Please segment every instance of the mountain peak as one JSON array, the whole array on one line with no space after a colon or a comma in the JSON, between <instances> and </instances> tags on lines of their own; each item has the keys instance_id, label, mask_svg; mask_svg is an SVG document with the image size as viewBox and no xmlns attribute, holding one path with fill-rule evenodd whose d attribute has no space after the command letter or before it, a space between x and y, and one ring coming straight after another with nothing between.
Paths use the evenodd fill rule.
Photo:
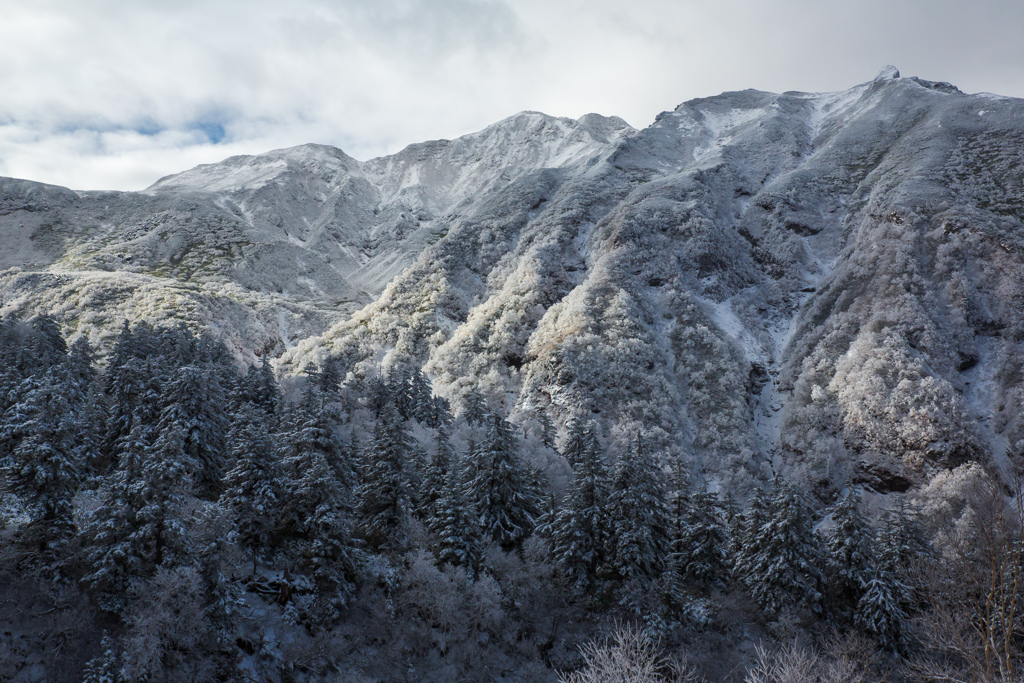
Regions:
<instances>
[{"instance_id":1,"label":"mountain peak","mask_svg":"<svg viewBox=\"0 0 1024 683\"><path fill-rule=\"evenodd\" d=\"M900 72L894 65L885 65L878 73L873 80L875 81L895 80L900 78Z\"/></svg>"}]
</instances>

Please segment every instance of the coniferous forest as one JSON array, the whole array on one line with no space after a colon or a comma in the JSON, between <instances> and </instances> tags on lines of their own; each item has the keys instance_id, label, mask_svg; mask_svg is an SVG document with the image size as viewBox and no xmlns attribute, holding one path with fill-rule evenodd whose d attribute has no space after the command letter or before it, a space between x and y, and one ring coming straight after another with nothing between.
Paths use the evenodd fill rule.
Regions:
<instances>
[{"instance_id":1,"label":"coniferous forest","mask_svg":"<svg viewBox=\"0 0 1024 683\"><path fill-rule=\"evenodd\" d=\"M1015 680L1021 663L1021 518L999 486L974 464L950 471L942 506L920 507L908 498L875 516L866 514L855 485L830 501L778 477L743 501L715 490L649 448L641 429L627 439L611 439L582 414L558 429L541 413L522 425L509 423L504 408L474 396L456 416L418 368L396 368L360 377L333 359L296 376L277 377L266 363L242 368L223 344L180 328L125 324L110 353L101 358L83 338L69 345L52 317L0 323L0 460L4 477L0 534L0 679L80 681L600 681L723 680L748 681Z\"/></svg>"}]
</instances>

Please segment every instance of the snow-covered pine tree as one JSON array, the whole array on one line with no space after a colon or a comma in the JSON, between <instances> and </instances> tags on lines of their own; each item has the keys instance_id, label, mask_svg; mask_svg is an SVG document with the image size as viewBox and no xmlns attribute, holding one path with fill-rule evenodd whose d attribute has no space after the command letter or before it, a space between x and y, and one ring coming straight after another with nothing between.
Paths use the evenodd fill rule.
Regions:
<instances>
[{"instance_id":1,"label":"snow-covered pine tree","mask_svg":"<svg viewBox=\"0 0 1024 683\"><path fill-rule=\"evenodd\" d=\"M496 542L505 550L517 549L532 532L535 524L540 500L530 473L520 460L513 426L500 416L495 415L490 418L487 432L483 441L473 454L473 477L467 483L468 499L474 503L480 516L480 525L485 538Z\"/></svg>"},{"instance_id":2,"label":"snow-covered pine tree","mask_svg":"<svg viewBox=\"0 0 1024 683\"><path fill-rule=\"evenodd\" d=\"M87 662L83 675L82 683L122 683L123 679L120 674L119 658L114 641L105 633L100 644L101 654Z\"/></svg>"},{"instance_id":3,"label":"snow-covered pine tree","mask_svg":"<svg viewBox=\"0 0 1024 683\"><path fill-rule=\"evenodd\" d=\"M454 422L449 401L443 397L439 396L432 396L431 401L430 415L426 425L434 429L444 426L449 426Z\"/></svg>"},{"instance_id":4,"label":"snow-covered pine tree","mask_svg":"<svg viewBox=\"0 0 1024 683\"><path fill-rule=\"evenodd\" d=\"M343 361L339 357L329 356L321 365L315 376L315 381L318 387L321 391L329 396L335 396L339 390L345 374Z\"/></svg>"},{"instance_id":5,"label":"snow-covered pine tree","mask_svg":"<svg viewBox=\"0 0 1024 683\"><path fill-rule=\"evenodd\" d=\"M598 442L594 425L575 421L571 424L566 446L566 457L573 463L574 477L550 528L552 558L570 582L582 589L586 589L597 579L599 571L607 560L608 548L608 518L606 509L609 493L609 478L602 451Z\"/></svg>"},{"instance_id":6,"label":"snow-covered pine tree","mask_svg":"<svg viewBox=\"0 0 1024 683\"><path fill-rule=\"evenodd\" d=\"M240 384L239 403L250 403L264 411L267 416L275 416L282 399L281 391L268 362L263 361L258 364L251 365L248 369Z\"/></svg>"},{"instance_id":7,"label":"snow-covered pine tree","mask_svg":"<svg viewBox=\"0 0 1024 683\"><path fill-rule=\"evenodd\" d=\"M241 544L251 553L253 575L255 574L259 557L268 545L273 531L277 525L279 514L278 508L283 490L283 473L278 462L276 445L266 425L264 412L250 403L241 408L228 437L231 459L235 465L226 473L220 501L232 514L232 519Z\"/></svg>"},{"instance_id":8,"label":"snow-covered pine tree","mask_svg":"<svg viewBox=\"0 0 1024 683\"><path fill-rule=\"evenodd\" d=\"M397 538L398 530L411 514L415 483L411 479L407 464L411 451L411 443L404 423L394 403L389 402L382 410L372 438L364 454L362 465L362 484L359 488L359 507L368 538L374 546L391 545L401 545L402 539Z\"/></svg>"},{"instance_id":9,"label":"snow-covered pine tree","mask_svg":"<svg viewBox=\"0 0 1024 683\"><path fill-rule=\"evenodd\" d=\"M537 423L539 430L539 435L542 443L547 447L553 450L556 449L556 441L557 431L554 424L546 411L542 410L538 410L536 414Z\"/></svg>"},{"instance_id":10,"label":"snow-covered pine tree","mask_svg":"<svg viewBox=\"0 0 1024 683\"><path fill-rule=\"evenodd\" d=\"M448 564L464 567L475 576L479 570L482 561L483 545L478 514L472 502L465 497L465 493L457 467L451 466L445 478L441 494L434 508L434 513L429 524L438 536L437 558L439 564Z\"/></svg>"},{"instance_id":11,"label":"snow-covered pine tree","mask_svg":"<svg viewBox=\"0 0 1024 683\"><path fill-rule=\"evenodd\" d=\"M753 570L755 558L765 550L756 544L765 540L761 533L762 528L768 521L770 516L769 491L763 487L758 489L750 500L746 510L741 513L733 511L730 534L733 564L732 571L734 578L746 583Z\"/></svg>"},{"instance_id":12,"label":"snow-covered pine tree","mask_svg":"<svg viewBox=\"0 0 1024 683\"><path fill-rule=\"evenodd\" d=\"M181 442L180 446L194 470L189 473L200 495L209 496L217 493L223 476L223 467L225 463L225 437L229 422L226 412L226 399L217 373L206 367L192 365L179 368L164 388L164 406L157 427L159 435L156 445L158 449L166 451L169 447L168 436L174 432L180 435Z\"/></svg>"},{"instance_id":13,"label":"snow-covered pine tree","mask_svg":"<svg viewBox=\"0 0 1024 683\"><path fill-rule=\"evenodd\" d=\"M425 469L418 498L418 508L420 516L428 521L428 527L437 534L432 521L437 519L436 503L442 497L450 472L455 471L455 454L448 435L448 427L440 426L437 430L435 451Z\"/></svg>"},{"instance_id":14,"label":"snow-covered pine tree","mask_svg":"<svg viewBox=\"0 0 1024 683\"><path fill-rule=\"evenodd\" d=\"M486 403L480 394L475 390L471 390L465 398L463 404L463 409L460 416L465 420L467 424L478 426L483 426L487 424L489 412Z\"/></svg>"},{"instance_id":15,"label":"snow-covered pine tree","mask_svg":"<svg viewBox=\"0 0 1024 683\"><path fill-rule=\"evenodd\" d=\"M172 426L162 433L153 448L145 448L145 440L133 440L132 448L143 447L144 451L135 455L140 460L138 477L127 481L127 498L135 516L134 528L131 536L133 545L140 553L147 566L154 569L163 564L173 565L182 563L191 551L187 546L185 529L182 520L182 507L185 496L194 484L191 479L195 464L185 449L186 435L178 426Z\"/></svg>"},{"instance_id":16,"label":"snow-covered pine tree","mask_svg":"<svg viewBox=\"0 0 1024 683\"><path fill-rule=\"evenodd\" d=\"M745 581L751 594L768 613L776 613L784 607L801 606L817 611L820 607L823 578L820 568L823 562L813 529L813 521L807 508L797 491L777 477L774 481L765 521L752 533L748 568L745 574Z\"/></svg>"},{"instance_id":17,"label":"snow-covered pine tree","mask_svg":"<svg viewBox=\"0 0 1024 683\"><path fill-rule=\"evenodd\" d=\"M315 454L311 464L293 490L292 495L302 496L310 512L300 529L304 536L300 544L303 554L312 567L317 592L321 602L329 606L332 612L346 603L354 583L357 568L356 553L357 544L353 537L353 504L351 491L339 482L333 470L320 454Z\"/></svg>"},{"instance_id":18,"label":"snow-covered pine tree","mask_svg":"<svg viewBox=\"0 0 1024 683\"><path fill-rule=\"evenodd\" d=\"M909 549L900 517L888 516L873 546L874 564L865 574L866 579L854 613L854 623L869 635L882 647L896 652L905 645L907 613L906 608L911 598L912 589L900 579L900 574L908 566L903 564Z\"/></svg>"},{"instance_id":19,"label":"snow-covered pine tree","mask_svg":"<svg viewBox=\"0 0 1024 683\"><path fill-rule=\"evenodd\" d=\"M389 375L389 382L391 386L391 393L396 409L403 420L408 420L413 418L414 398L411 392L411 373L407 366L397 373Z\"/></svg>"},{"instance_id":20,"label":"snow-covered pine tree","mask_svg":"<svg viewBox=\"0 0 1024 683\"><path fill-rule=\"evenodd\" d=\"M169 449L164 455L151 446L141 420L135 420L132 432L122 441L123 451L118 465L105 479L100 492L101 504L94 512L82 536L88 570L83 580L100 598L100 605L117 613L123 606L130 581L151 575L159 565L173 566L184 561L189 552L181 516L185 490L190 486L181 450ZM173 433L168 441L180 443Z\"/></svg>"},{"instance_id":21,"label":"snow-covered pine tree","mask_svg":"<svg viewBox=\"0 0 1024 683\"><path fill-rule=\"evenodd\" d=\"M11 454L4 460L2 470L9 490L23 498L33 511L41 550L73 533L72 499L81 481L85 463L80 435L80 417L66 399L68 377L61 366L53 366L42 374L30 377L24 381L19 389L21 399L7 414L14 445Z\"/></svg>"},{"instance_id":22,"label":"snow-covered pine tree","mask_svg":"<svg viewBox=\"0 0 1024 683\"><path fill-rule=\"evenodd\" d=\"M49 315L41 315L33 319L31 323L32 332L31 339L30 356L33 369L37 372L43 371L66 362L68 352L68 348L59 326L55 319Z\"/></svg>"},{"instance_id":23,"label":"snow-covered pine tree","mask_svg":"<svg viewBox=\"0 0 1024 683\"><path fill-rule=\"evenodd\" d=\"M609 563L612 573L620 579L654 580L662 570L668 549L668 518L661 474L641 437L637 437L632 449L621 454L615 463L607 509L609 520Z\"/></svg>"},{"instance_id":24,"label":"snow-covered pine tree","mask_svg":"<svg viewBox=\"0 0 1024 683\"><path fill-rule=\"evenodd\" d=\"M424 425L431 426L434 407L431 383L420 369L414 369L409 379L408 390L411 404L410 411L412 417Z\"/></svg>"},{"instance_id":25,"label":"snow-covered pine tree","mask_svg":"<svg viewBox=\"0 0 1024 683\"><path fill-rule=\"evenodd\" d=\"M840 500L833 513L833 525L826 534L824 547L831 598L837 611L849 615L856 606L871 575L871 549L873 538L872 530L859 510L860 496L851 488Z\"/></svg>"},{"instance_id":26,"label":"snow-covered pine tree","mask_svg":"<svg viewBox=\"0 0 1024 683\"><path fill-rule=\"evenodd\" d=\"M332 468L341 485L353 491L357 482L357 466L350 449L346 448L337 433L340 417L335 410L336 404L327 402L328 396L312 383L307 383L297 404L292 405L284 420L283 439L285 443L283 460L286 469L291 473L293 461L301 464L307 457L303 453L320 452Z\"/></svg>"},{"instance_id":27,"label":"snow-covered pine tree","mask_svg":"<svg viewBox=\"0 0 1024 683\"><path fill-rule=\"evenodd\" d=\"M672 540L671 559L684 581L707 587L724 584L729 573L728 535L720 517L721 512L718 497L707 491L698 491L688 496L688 504L680 511L683 515L682 523L676 527L678 536Z\"/></svg>"}]
</instances>

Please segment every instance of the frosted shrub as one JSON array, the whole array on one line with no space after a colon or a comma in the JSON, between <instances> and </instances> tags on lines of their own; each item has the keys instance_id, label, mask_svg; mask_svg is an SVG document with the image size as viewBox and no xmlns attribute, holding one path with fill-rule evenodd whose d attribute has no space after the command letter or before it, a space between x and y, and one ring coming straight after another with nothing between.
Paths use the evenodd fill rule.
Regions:
<instances>
[{"instance_id":1,"label":"frosted shrub","mask_svg":"<svg viewBox=\"0 0 1024 683\"><path fill-rule=\"evenodd\" d=\"M592 641L581 647L584 665L581 670L559 677L560 683L697 683L704 680L690 666L671 662L663 656L657 642L653 640L641 629L627 625L618 627L612 635L605 639Z\"/></svg>"}]
</instances>

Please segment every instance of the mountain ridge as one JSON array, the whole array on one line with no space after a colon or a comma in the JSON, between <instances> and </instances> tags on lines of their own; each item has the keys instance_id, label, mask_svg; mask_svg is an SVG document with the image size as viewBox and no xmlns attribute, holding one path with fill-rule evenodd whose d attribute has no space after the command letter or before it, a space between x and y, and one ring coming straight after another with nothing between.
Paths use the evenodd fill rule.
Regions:
<instances>
[{"instance_id":1,"label":"mountain ridge","mask_svg":"<svg viewBox=\"0 0 1024 683\"><path fill-rule=\"evenodd\" d=\"M684 102L639 131L613 117L585 116L573 121L526 111L457 140L416 143L389 157L360 162L331 147L309 145L208 165L163 178L142 193L80 193L0 181L0 229L12 237L0 263L37 269L0 272L0 312L56 312L71 328L84 322L70 308L86 308L85 331L97 342L120 324L119 315L184 317L197 327L216 325L240 358L274 354L287 372L337 355L356 376L389 367L422 366L456 407L477 390L524 422L543 412L560 424L578 414L596 416L607 436L622 444L641 430L666 459L681 459L695 474L741 491L781 470L807 478L828 490L859 479L881 490L972 459L997 469L1024 446L1024 423L1018 411L1024 353L1018 340L1023 202L1020 182L1023 100L963 94L950 84L903 77L887 68L874 80L834 93L738 91ZM73 302L114 301L111 311Z\"/></svg>"}]
</instances>

